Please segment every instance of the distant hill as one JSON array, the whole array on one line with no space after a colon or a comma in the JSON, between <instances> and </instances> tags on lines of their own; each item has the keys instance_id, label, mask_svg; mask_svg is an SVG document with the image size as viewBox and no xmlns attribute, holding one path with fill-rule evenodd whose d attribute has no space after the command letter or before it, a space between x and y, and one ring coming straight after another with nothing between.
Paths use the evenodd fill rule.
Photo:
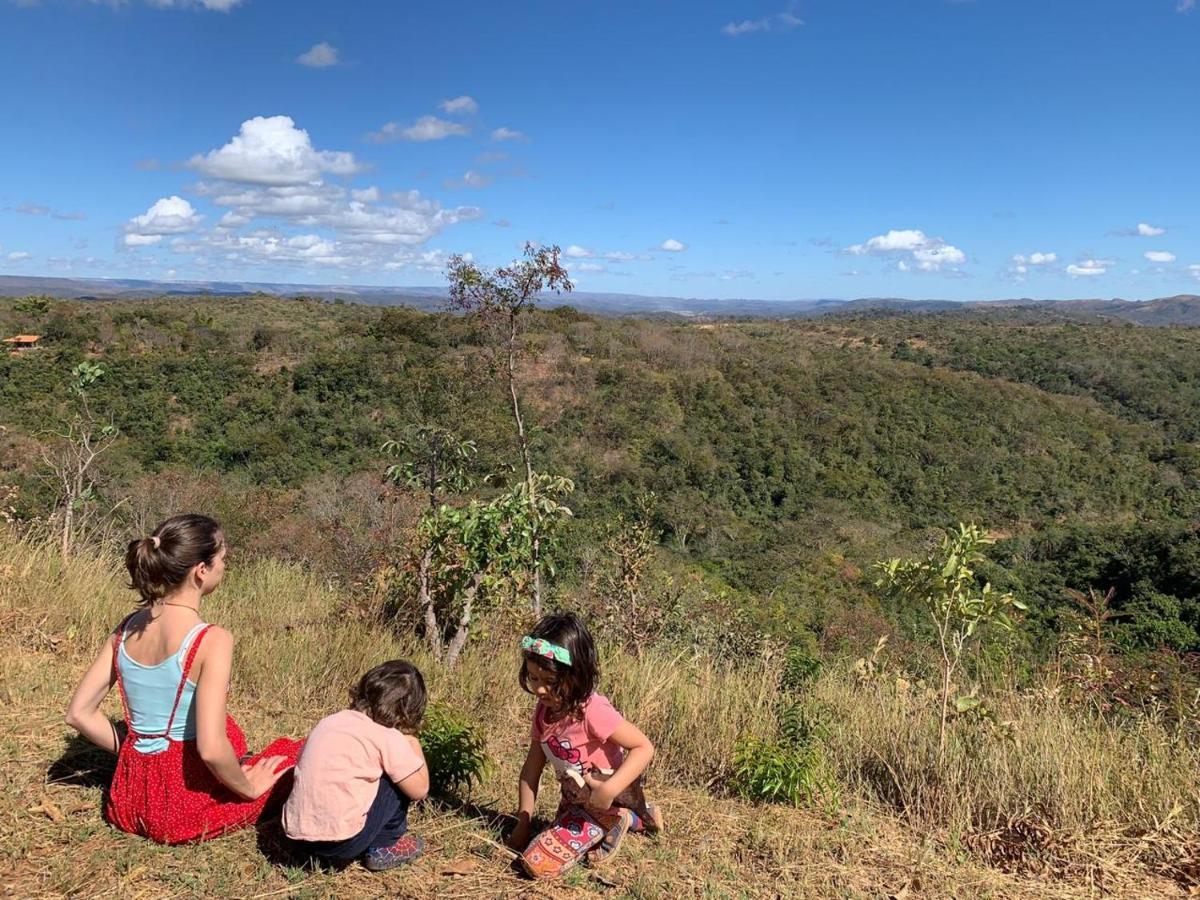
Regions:
<instances>
[{"instance_id":1,"label":"distant hill","mask_svg":"<svg viewBox=\"0 0 1200 900\"><path fill-rule=\"evenodd\" d=\"M1027 298L963 302L927 299L888 298L767 300L748 298L715 299L586 292L573 292L569 295L546 297L547 306L569 305L587 313L622 316L668 315L702 317L809 318L832 314L883 312L930 313L980 309L1024 310L1082 320L1119 319L1150 326L1200 325L1200 295L1183 295L1146 301L1087 299L1040 301ZM443 307L447 289L434 286L407 287L224 281L162 281L127 279L89 279L0 276L0 296L47 295L60 298L103 299L134 299L177 295L196 296L245 296L259 293L285 297L306 296L379 306L405 305L431 311Z\"/></svg>"}]
</instances>

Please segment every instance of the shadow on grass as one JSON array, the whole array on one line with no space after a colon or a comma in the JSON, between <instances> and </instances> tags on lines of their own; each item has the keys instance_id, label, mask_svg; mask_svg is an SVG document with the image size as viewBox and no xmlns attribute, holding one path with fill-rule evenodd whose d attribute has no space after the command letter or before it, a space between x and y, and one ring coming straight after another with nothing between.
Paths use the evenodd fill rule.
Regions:
<instances>
[{"instance_id":1,"label":"shadow on grass","mask_svg":"<svg viewBox=\"0 0 1200 900\"><path fill-rule=\"evenodd\" d=\"M90 788L108 788L112 780L116 766L116 758L113 754L101 749L76 733L67 739L63 753L51 763L46 772L47 783Z\"/></svg>"},{"instance_id":2,"label":"shadow on grass","mask_svg":"<svg viewBox=\"0 0 1200 900\"><path fill-rule=\"evenodd\" d=\"M433 798L432 802L439 808L470 819L478 819L491 831L498 834L502 837L506 837L517 824L516 817L508 813L499 812L495 807L482 805L450 795Z\"/></svg>"},{"instance_id":3,"label":"shadow on grass","mask_svg":"<svg viewBox=\"0 0 1200 900\"><path fill-rule=\"evenodd\" d=\"M356 864L356 861L331 862L313 857L295 845L285 834L278 813L267 818L261 819L255 826L257 835L256 840L257 849L268 862L275 865L315 872L340 872Z\"/></svg>"},{"instance_id":4,"label":"shadow on grass","mask_svg":"<svg viewBox=\"0 0 1200 900\"><path fill-rule=\"evenodd\" d=\"M519 855L506 846L505 841L517 824L517 819L513 814L499 812L494 806L480 804L454 796L442 796L434 799L434 803L440 809L454 813L466 819L478 820L493 835L493 846L509 856L509 866L513 873L525 878L529 878L519 861ZM536 820L532 823L534 835L549 824Z\"/></svg>"}]
</instances>

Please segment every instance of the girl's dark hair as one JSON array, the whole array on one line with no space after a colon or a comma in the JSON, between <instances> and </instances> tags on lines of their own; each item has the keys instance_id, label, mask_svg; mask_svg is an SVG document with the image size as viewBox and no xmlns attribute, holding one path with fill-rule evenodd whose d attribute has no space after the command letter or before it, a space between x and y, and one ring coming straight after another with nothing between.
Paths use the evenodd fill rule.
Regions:
<instances>
[{"instance_id":1,"label":"girl's dark hair","mask_svg":"<svg viewBox=\"0 0 1200 900\"><path fill-rule=\"evenodd\" d=\"M195 514L176 515L163 522L147 537L132 541L128 544L125 561L131 580L130 587L140 592L140 606L147 607L160 600L184 582L189 571L199 563L211 564L226 542L218 522L208 517Z\"/></svg>"},{"instance_id":2,"label":"girl's dark hair","mask_svg":"<svg viewBox=\"0 0 1200 900\"><path fill-rule=\"evenodd\" d=\"M556 690L563 703L571 710L579 710L594 691L599 678L599 664L594 641L586 625L578 616L568 613L546 615L535 624L529 635L563 647L569 651L572 661L569 665L528 651L524 652L519 677L520 686L529 693L525 662L529 661L557 675Z\"/></svg>"},{"instance_id":3,"label":"girl's dark hair","mask_svg":"<svg viewBox=\"0 0 1200 900\"><path fill-rule=\"evenodd\" d=\"M393 660L381 664L369 670L351 690L351 708L365 714L383 727L396 728L405 733L415 733L423 717L427 700L426 690L422 674L414 665L406 660Z\"/></svg>"}]
</instances>

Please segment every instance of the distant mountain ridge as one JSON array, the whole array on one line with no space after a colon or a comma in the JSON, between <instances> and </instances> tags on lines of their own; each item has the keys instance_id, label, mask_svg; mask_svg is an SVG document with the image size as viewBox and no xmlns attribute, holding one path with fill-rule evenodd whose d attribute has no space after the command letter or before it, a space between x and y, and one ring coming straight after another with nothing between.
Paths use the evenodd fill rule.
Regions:
<instances>
[{"instance_id":1,"label":"distant mountain ridge","mask_svg":"<svg viewBox=\"0 0 1200 900\"><path fill-rule=\"evenodd\" d=\"M749 298L713 299L609 293L573 292L568 295L546 297L546 306L568 305L588 313L619 316L660 315L716 317L807 318L839 313L900 312L930 313L972 309L1033 309L1079 319L1114 318L1151 326L1181 325L1200 326L1200 296L1187 294L1144 301L1103 299L1035 300L1024 298L982 301L958 301L894 298L765 300ZM427 310L441 309L447 296L445 287L396 287L233 281L162 281L131 279L71 278L0 276L0 296L47 295L60 298L103 299L132 299L165 296L246 296L258 293L289 297L304 296L381 306L407 305Z\"/></svg>"}]
</instances>

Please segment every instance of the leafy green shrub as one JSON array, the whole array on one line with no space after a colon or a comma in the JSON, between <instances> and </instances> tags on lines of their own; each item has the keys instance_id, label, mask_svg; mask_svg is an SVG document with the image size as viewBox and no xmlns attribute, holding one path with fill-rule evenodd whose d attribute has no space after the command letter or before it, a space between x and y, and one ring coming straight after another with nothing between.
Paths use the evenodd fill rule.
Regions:
<instances>
[{"instance_id":1,"label":"leafy green shrub","mask_svg":"<svg viewBox=\"0 0 1200 900\"><path fill-rule=\"evenodd\" d=\"M444 797L464 790L468 792L485 777L492 763L485 749L485 744L480 728L462 719L461 715L441 705L431 705L428 709L419 735L429 770L431 794Z\"/></svg>"},{"instance_id":2,"label":"leafy green shrub","mask_svg":"<svg viewBox=\"0 0 1200 900\"><path fill-rule=\"evenodd\" d=\"M802 647L790 647L785 656L782 671L781 686L783 690L790 693L795 692L816 680L821 671L821 663Z\"/></svg>"},{"instance_id":3,"label":"leafy green shrub","mask_svg":"<svg viewBox=\"0 0 1200 900\"><path fill-rule=\"evenodd\" d=\"M799 701L791 701L781 708L777 714L779 733L783 741L796 745L813 743L825 735L825 731L818 718L806 704Z\"/></svg>"},{"instance_id":4,"label":"leafy green shrub","mask_svg":"<svg viewBox=\"0 0 1200 900\"><path fill-rule=\"evenodd\" d=\"M733 770L732 787L741 796L752 801L782 803L796 806L817 804L828 805L836 803L836 787L829 775L821 749L811 742L797 743L785 737L778 739L747 738L741 741L736 748L732 766Z\"/></svg>"}]
</instances>

